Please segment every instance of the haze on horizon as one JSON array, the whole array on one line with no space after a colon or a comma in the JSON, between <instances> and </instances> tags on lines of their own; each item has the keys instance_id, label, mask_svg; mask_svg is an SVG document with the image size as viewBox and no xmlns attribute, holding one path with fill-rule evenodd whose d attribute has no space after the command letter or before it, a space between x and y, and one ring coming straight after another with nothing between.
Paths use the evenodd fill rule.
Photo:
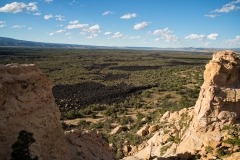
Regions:
<instances>
[{"instance_id":1,"label":"haze on horizon","mask_svg":"<svg viewBox=\"0 0 240 160\"><path fill-rule=\"evenodd\" d=\"M2 0L0 3L0 37L6 37L24 40L53 43L62 43L105 46L124 46L147 47L158 47L162 48L171 47L199 47L222 48L240 48L240 20L240 0L203 0L199 1L185 0L152 0L148 1L140 0L139 1L129 0L114 1L108 0L101 1L95 0L72 0L68 1L62 0L38 0L32 1L26 0L16 1Z\"/></svg>"}]
</instances>

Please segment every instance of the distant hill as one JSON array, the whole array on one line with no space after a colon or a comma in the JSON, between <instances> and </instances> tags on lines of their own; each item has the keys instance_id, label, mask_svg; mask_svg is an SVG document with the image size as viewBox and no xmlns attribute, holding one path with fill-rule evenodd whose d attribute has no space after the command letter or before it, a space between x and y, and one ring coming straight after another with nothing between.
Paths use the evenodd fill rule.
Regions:
<instances>
[{"instance_id":1,"label":"distant hill","mask_svg":"<svg viewBox=\"0 0 240 160\"><path fill-rule=\"evenodd\" d=\"M225 50L229 49L235 51L240 51L240 48L195 48L191 47L179 48L166 48L148 47L127 47L109 46L100 46L88 45L70 44L51 43L36 42L32 41L19 40L11 38L4 37L0 37L0 47L22 47L41 48L70 48L89 49L124 49L143 50L160 50L179 51L185 51L204 52L210 52L218 50Z\"/></svg>"}]
</instances>

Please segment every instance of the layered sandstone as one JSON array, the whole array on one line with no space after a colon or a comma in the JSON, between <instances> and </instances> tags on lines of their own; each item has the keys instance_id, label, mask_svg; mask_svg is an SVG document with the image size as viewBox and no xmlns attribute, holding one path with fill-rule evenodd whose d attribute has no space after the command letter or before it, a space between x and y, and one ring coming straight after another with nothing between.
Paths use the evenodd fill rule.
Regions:
<instances>
[{"instance_id":1,"label":"layered sandstone","mask_svg":"<svg viewBox=\"0 0 240 160\"><path fill-rule=\"evenodd\" d=\"M79 130L74 130L66 132L67 147L69 155L71 160L104 160L114 160L115 158L109 146L109 144L104 141L101 133L95 130L87 131L83 132Z\"/></svg>"},{"instance_id":2,"label":"layered sandstone","mask_svg":"<svg viewBox=\"0 0 240 160\"><path fill-rule=\"evenodd\" d=\"M67 159L66 148L64 133L61 125L59 121L60 119L60 113L54 101L54 98L52 94L53 81L44 74L34 65L27 65L12 64L8 65L1 65L0 68L0 149L0 159L10 159L12 150L11 145L17 141L18 135L21 130L25 130L32 133L36 141L30 146L31 156L38 156L40 160L52 159L53 160Z\"/></svg>"},{"instance_id":3,"label":"layered sandstone","mask_svg":"<svg viewBox=\"0 0 240 160\"><path fill-rule=\"evenodd\" d=\"M204 73L204 82L201 88L200 92L199 97L194 108L194 117L192 122L188 130L183 137L183 141L182 141L177 149L177 153L190 152L191 154L195 154L197 150L201 150L202 147L207 146L212 146L213 148L220 144L223 135L221 131L224 125L232 125L239 121L240 117L240 62L239 57L233 52L228 50L214 54L212 60L206 65Z\"/></svg>"},{"instance_id":4,"label":"layered sandstone","mask_svg":"<svg viewBox=\"0 0 240 160\"><path fill-rule=\"evenodd\" d=\"M204 82L201 88L198 99L194 107L183 109L181 111L172 113L167 112L161 117L159 125L165 126L158 130L150 140L148 140L146 147L140 151L132 153L131 152L127 153L134 156L124 158L127 159L133 159L138 160L149 154L153 157L181 157L181 159L187 159L199 154L202 159L217 159L217 149L223 149L230 153L235 153L228 158L235 160L239 159L239 153L240 149L239 146L233 146L223 141L229 138L234 138L230 134L229 130L223 130L224 126L234 126L239 128L240 116L240 58L233 52L228 50L214 54L212 60L205 66L204 77ZM240 137L240 133L234 133L236 137ZM212 153L211 153L205 148L212 148Z\"/></svg>"}]
</instances>

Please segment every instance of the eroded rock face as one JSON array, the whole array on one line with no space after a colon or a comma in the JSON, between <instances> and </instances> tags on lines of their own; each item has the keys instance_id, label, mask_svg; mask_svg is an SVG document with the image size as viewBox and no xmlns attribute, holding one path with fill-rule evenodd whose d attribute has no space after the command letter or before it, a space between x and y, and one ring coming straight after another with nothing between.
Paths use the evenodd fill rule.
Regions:
<instances>
[{"instance_id":1,"label":"eroded rock face","mask_svg":"<svg viewBox=\"0 0 240 160\"><path fill-rule=\"evenodd\" d=\"M53 81L44 74L34 65L25 65L11 64L9 65L1 65L0 68L0 149L0 159L10 159L12 150L11 145L17 141L18 135L21 130L24 130L33 133L35 141L30 147L31 154L38 157L43 160L48 159L56 160L63 159L67 159L66 155L66 146L64 138L64 133L60 121L60 113L54 101L54 98L52 94Z\"/></svg>"},{"instance_id":2,"label":"eroded rock face","mask_svg":"<svg viewBox=\"0 0 240 160\"><path fill-rule=\"evenodd\" d=\"M103 159L110 160L114 160L115 156L113 155L108 143L104 141L103 141L101 133L100 133L95 130L87 131L83 132L78 130L71 130L73 131L66 132L66 136L68 153L70 154L70 160L99 160Z\"/></svg>"},{"instance_id":3,"label":"eroded rock face","mask_svg":"<svg viewBox=\"0 0 240 160\"><path fill-rule=\"evenodd\" d=\"M240 61L234 52L228 50L214 54L212 60L206 65L204 73L204 82L201 88L200 94L195 106L194 111L193 120L188 130L183 137L183 139L178 148L176 153L183 153L188 151L193 154L196 150L200 150L204 146L211 146L211 144L216 144L220 143L222 136L221 128L225 125L231 125L236 123L240 118Z\"/></svg>"},{"instance_id":4,"label":"eroded rock face","mask_svg":"<svg viewBox=\"0 0 240 160\"><path fill-rule=\"evenodd\" d=\"M195 129L199 131L200 130L205 130L217 125L216 123L221 124L227 122L231 123L235 123L236 119L240 119L240 61L238 56L237 58L236 53L230 51L222 51L214 54L212 60L206 65L206 69L204 73L204 83L201 88L200 94L195 106L195 117L193 123Z\"/></svg>"}]
</instances>

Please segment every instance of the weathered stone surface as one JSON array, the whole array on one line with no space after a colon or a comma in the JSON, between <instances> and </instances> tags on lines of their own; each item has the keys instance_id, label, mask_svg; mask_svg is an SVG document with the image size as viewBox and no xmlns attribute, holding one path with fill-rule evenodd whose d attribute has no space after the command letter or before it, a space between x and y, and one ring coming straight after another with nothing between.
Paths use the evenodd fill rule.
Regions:
<instances>
[{"instance_id":1,"label":"weathered stone surface","mask_svg":"<svg viewBox=\"0 0 240 160\"><path fill-rule=\"evenodd\" d=\"M146 125L142 127L138 132L137 130L137 135L142 136L144 136L148 134L148 130L150 126L146 124Z\"/></svg>"},{"instance_id":2,"label":"weathered stone surface","mask_svg":"<svg viewBox=\"0 0 240 160\"><path fill-rule=\"evenodd\" d=\"M152 133L156 131L158 127L157 123L156 125L154 125L150 126L148 130L150 134L151 133Z\"/></svg>"},{"instance_id":3,"label":"weathered stone surface","mask_svg":"<svg viewBox=\"0 0 240 160\"><path fill-rule=\"evenodd\" d=\"M186 151L200 150L203 145L214 144L214 146L219 145L221 138L223 137L220 128L225 125L229 125L235 123L237 119L240 119L240 80L240 61L235 52L229 51L222 51L214 54L212 60L206 65L206 69L204 72L204 82L201 88L199 96L194 109L193 120L187 132L184 134L182 143L180 143L177 149L177 153L183 153Z\"/></svg>"},{"instance_id":4,"label":"weathered stone surface","mask_svg":"<svg viewBox=\"0 0 240 160\"><path fill-rule=\"evenodd\" d=\"M0 68L0 135L1 139L0 148L0 159L10 159L12 150L11 148L12 144L16 142L20 131L25 130L34 134L33 138L37 141L31 145L30 149L31 155L38 156L40 160L50 159L54 160L67 159L65 139L61 124L60 123L60 113L54 101L54 98L52 94L53 81L44 74L34 65L25 65L12 64L8 65L1 65Z\"/></svg>"},{"instance_id":5,"label":"weathered stone surface","mask_svg":"<svg viewBox=\"0 0 240 160\"><path fill-rule=\"evenodd\" d=\"M77 130L71 130L73 131L66 132L65 137L66 135L67 146L68 152L71 158L71 160L76 160L74 159L83 160L87 159L90 160L98 160L105 159L114 160L115 158L110 149L109 144L104 141L103 141L101 133L100 133L95 130L88 131L84 132Z\"/></svg>"},{"instance_id":6,"label":"weathered stone surface","mask_svg":"<svg viewBox=\"0 0 240 160\"><path fill-rule=\"evenodd\" d=\"M122 126L118 125L120 126L115 127L110 133L111 135L120 133L122 130Z\"/></svg>"}]
</instances>

